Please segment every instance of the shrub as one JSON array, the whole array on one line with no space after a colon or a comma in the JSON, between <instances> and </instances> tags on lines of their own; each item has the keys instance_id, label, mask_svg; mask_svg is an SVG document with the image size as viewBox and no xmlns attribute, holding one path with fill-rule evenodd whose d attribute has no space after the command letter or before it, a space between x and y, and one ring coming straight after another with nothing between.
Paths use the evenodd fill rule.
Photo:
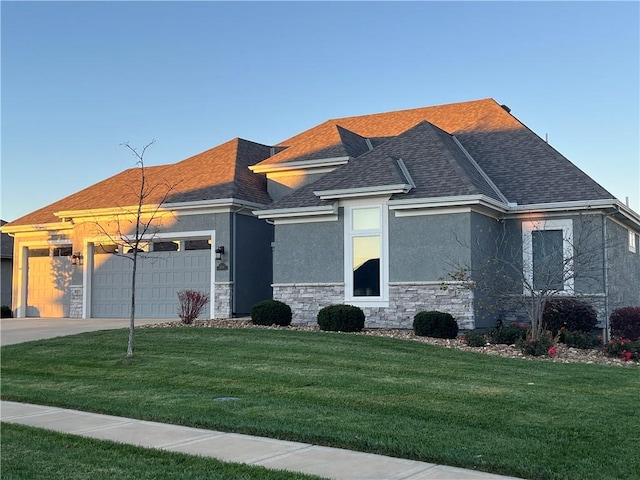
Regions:
<instances>
[{"instance_id":1,"label":"shrub","mask_svg":"<svg viewBox=\"0 0 640 480\"><path fill-rule=\"evenodd\" d=\"M482 347L486 345L487 339L483 333L477 330L473 330L465 333L463 337L463 341L465 341L468 346L473 347Z\"/></svg>"},{"instance_id":2,"label":"shrub","mask_svg":"<svg viewBox=\"0 0 640 480\"><path fill-rule=\"evenodd\" d=\"M610 317L611 332L612 336L617 336L630 339L628 340L640 340L640 307L623 307L613 311Z\"/></svg>"},{"instance_id":3,"label":"shrub","mask_svg":"<svg viewBox=\"0 0 640 480\"><path fill-rule=\"evenodd\" d=\"M178 314L184 324L192 324L193 322L200 314L209 301L209 295L195 290L185 290L177 292L179 303L179 310Z\"/></svg>"},{"instance_id":4,"label":"shrub","mask_svg":"<svg viewBox=\"0 0 640 480\"><path fill-rule=\"evenodd\" d=\"M506 326L500 324L496 327L487 330L487 335L491 343L500 344L513 345L519 340L525 338L527 332L525 326L515 322Z\"/></svg>"},{"instance_id":5,"label":"shrub","mask_svg":"<svg viewBox=\"0 0 640 480\"><path fill-rule=\"evenodd\" d=\"M602 340L599 338L588 333L582 332L574 332L569 330L561 331L560 340L561 342L570 347L581 349L590 349L602 347Z\"/></svg>"},{"instance_id":6,"label":"shrub","mask_svg":"<svg viewBox=\"0 0 640 480\"><path fill-rule=\"evenodd\" d=\"M365 316L361 308L355 306L340 304L336 304L322 308L317 315L317 321L321 330L326 331L359 332L364 328Z\"/></svg>"},{"instance_id":7,"label":"shrub","mask_svg":"<svg viewBox=\"0 0 640 480\"><path fill-rule=\"evenodd\" d=\"M12 318L12 311L10 307L6 305L2 305L0 308L0 318Z\"/></svg>"},{"instance_id":8,"label":"shrub","mask_svg":"<svg viewBox=\"0 0 640 480\"><path fill-rule=\"evenodd\" d=\"M551 332L546 332L537 340L535 340L531 337L521 339L517 341L516 345L524 354L534 356L551 355L551 349L554 348Z\"/></svg>"},{"instance_id":9,"label":"shrub","mask_svg":"<svg viewBox=\"0 0 640 480\"><path fill-rule=\"evenodd\" d=\"M618 337L613 338L606 344L604 349L606 354L613 357L618 357L625 361L632 360L636 360L640 361L640 340L634 342L630 340Z\"/></svg>"},{"instance_id":10,"label":"shrub","mask_svg":"<svg viewBox=\"0 0 640 480\"><path fill-rule=\"evenodd\" d=\"M586 302L573 298L554 298L548 300L545 304L543 312L543 324L545 329L551 331L553 335L558 334L563 326L567 330L576 332L579 331L589 333L597 326L597 314L595 308Z\"/></svg>"},{"instance_id":11,"label":"shrub","mask_svg":"<svg viewBox=\"0 0 640 480\"><path fill-rule=\"evenodd\" d=\"M277 300L268 299L257 303L251 308L251 319L254 324L259 325L264 325L269 326L274 324L280 326L287 326L291 324L292 316L291 308L286 304Z\"/></svg>"},{"instance_id":12,"label":"shrub","mask_svg":"<svg viewBox=\"0 0 640 480\"><path fill-rule=\"evenodd\" d=\"M416 335L421 336L428 336L438 338L456 338L458 331L458 325L452 314L436 311L430 311L426 312L422 311L415 315L413 323L413 328Z\"/></svg>"}]
</instances>

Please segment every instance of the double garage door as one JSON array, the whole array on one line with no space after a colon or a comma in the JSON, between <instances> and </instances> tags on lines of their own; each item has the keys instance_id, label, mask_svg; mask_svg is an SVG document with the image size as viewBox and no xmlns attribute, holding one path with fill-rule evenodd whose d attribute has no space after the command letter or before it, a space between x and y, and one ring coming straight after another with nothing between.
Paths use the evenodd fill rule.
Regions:
<instances>
[{"instance_id":1,"label":"double garage door","mask_svg":"<svg viewBox=\"0 0 640 480\"><path fill-rule=\"evenodd\" d=\"M211 250L186 250L182 251L163 252L157 251L138 256L136 282L136 316L143 318L177 318L178 308L177 292L181 290L195 290L210 294L211 284ZM95 253L94 258L94 266L92 275L91 316L97 318L126 318L130 315L132 261L125 257L104 253ZM206 310L201 314L201 318L208 318L210 305L207 305Z\"/></svg>"}]
</instances>

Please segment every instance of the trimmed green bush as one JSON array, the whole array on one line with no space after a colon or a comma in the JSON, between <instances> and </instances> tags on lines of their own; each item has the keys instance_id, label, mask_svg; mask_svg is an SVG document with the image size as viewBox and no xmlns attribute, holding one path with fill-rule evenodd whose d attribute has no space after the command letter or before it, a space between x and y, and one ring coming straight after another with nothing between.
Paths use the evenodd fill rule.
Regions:
<instances>
[{"instance_id":1,"label":"trimmed green bush","mask_svg":"<svg viewBox=\"0 0 640 480\"><path fill-rule=\"evenodd\" d=\"M640 307L622 307L624 308L615 309L610 316L611 336L623 337L632 341L640 340Z\"/></svg>"},{"instance_id":2,"label":"trimmed green bush","mask_svg":"<svg viewBox=\"0 0 640 480\"><path fill-rule=\"evenodd\" d=\"M254 324L271 326L269 325L287 326L291 324L292 316L291 308L286 304L280 301L268 299L260 302L254 305L251 310L251 319Z\"/></svg>"},{"instance_id":3,"label":"trimmed green bush","mask_svg":"<svg viewBox=\"0 0 640 480\"><path fill-rule=\"evenodd\" d=\"M483 333L477 330L466 332L462 338L468 346L473 347L482 347L486 345L487 339Z\"/></svg>"},{"instance_id":4,"label":"trimmed green bush","mask_svg":"<svg viewBox=\"0 0 640 480\"><path fill-rule=\"evenodd\" d=\"M592 349L602 347L603 343L601 339L588 333L582 332L574 332L567 330L561 331L560 341L570 347L581 349Z\"/></svg>"},{"instance_id":5,"label":"trimmed green bush","mask_svg":"<svg viewBox=\"0 0 640 480\"><path fill-rule=\"evenodd\" d=\"M456 338L458 331L458 324L452 315L448 313L436 311L423 311L415 315L413 323L413 328L416 335L421 336L426 336L438 338Z\"/></svg>"},{"instance_id":6,"label":"trimmed green bush","mask_svg":"<svg viewBox=\"0 0 640 480\"><path fill-rule=\"evenodd\" d=\"M0 308L0 318L12 318L12 311L10 307L6 305L2 305Z\"/></svg>"},{"instance_id":7,"label":"trimmed green bush","mask_svg":"<svg viewBox=\"0 0 640 480\"><path fill-rule=\"evenodd\" d=\"M573 298L552 298L547 301L544 307L543 314L543 324L545 329L550 331L553 335L557 335L563 327L567 330L575 332L579 331L587 333L591 333L596 328L597 322L597 314L595 308L591 305L581 300Z\"/></svg>"},{"instance_id":8,"label":"trimmed green bush","mask_svg":"<svg viewBox=\"0 0 640 480\"><path fill-rule=\"evenodd\" d=\"M365 315L361 308L355 306L340 304L336 304L322 308L317 315L317 321L321 330L326 331L358 332L364 329Z\"/></svg>"},{"instance_id":9,"label":"trimmed green bush","mask_svg":"<svg viewBox=\"0 0 640 480\"><path fill-rule=\"evenodd\" d=\"M527 331L526 326L515 323L508 325L501 325L496 327L490 328L486 332L490 342L496 344L514 345L517 341L526 337Z\"/></svg>"}]
</instances>

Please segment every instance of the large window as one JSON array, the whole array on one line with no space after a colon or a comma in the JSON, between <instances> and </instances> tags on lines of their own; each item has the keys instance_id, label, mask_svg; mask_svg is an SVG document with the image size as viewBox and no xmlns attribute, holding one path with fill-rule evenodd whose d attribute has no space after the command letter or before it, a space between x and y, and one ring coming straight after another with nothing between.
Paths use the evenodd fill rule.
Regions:
<instances>
[{"instance_id":1,"label":"large window","mask_svg":"<svg viewBox=\"0 0 640 480\"><path fill-rule=\"evenodd\" d=\"M547 220L545 221L523 222L523 265L525 281L525 293L532 290L539 291L562 291L573 294L573 228L571 220Z\"/></svg>"},{"instance_id":2,"label":"large window","mask_svg":"<svg viewBox=\"0 0 640 480\"><path fill-rule=\"evenodd\" d=\"M345 208L345 234L346 258L345 271L346 300L355 303L362 302L371 306L373 302L387 301L386 260L385 248L386 244L386 223L383 206L355 206Z\"/></svg>"}]
</instances>

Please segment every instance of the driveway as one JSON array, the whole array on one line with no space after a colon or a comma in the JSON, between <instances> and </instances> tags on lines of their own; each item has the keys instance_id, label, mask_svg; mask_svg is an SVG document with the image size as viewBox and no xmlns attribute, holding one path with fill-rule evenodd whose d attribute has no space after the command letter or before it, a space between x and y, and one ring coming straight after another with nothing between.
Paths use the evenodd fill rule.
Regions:
<instances>
[{"instance_id":1,"label":"driveway","mask_svg":"<svg viewBox=\"0 0 640 480\"><path fill-rule=\"evenodd\" d=\"M88 319L53 318L2 318L0 322L0 345L3 346L35 340L64 336L93 331L124 328L128 328L130 319L100 319L96 318ZM157 323L177 320L173 319L136 319L136 325L140 325L152 323Z\"/></svg>"}]
</instances>

